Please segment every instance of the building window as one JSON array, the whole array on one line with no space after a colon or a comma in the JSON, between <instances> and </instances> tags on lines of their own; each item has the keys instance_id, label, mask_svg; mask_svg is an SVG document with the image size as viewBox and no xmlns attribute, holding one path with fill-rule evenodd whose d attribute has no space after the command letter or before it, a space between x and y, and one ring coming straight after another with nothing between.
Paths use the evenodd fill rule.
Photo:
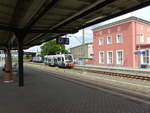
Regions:
<instances>
[{"instance_id":1,"label":"building window","mask_svg":"<svg viewBox=\"0 0 150 113\"><path fill-rule=\"evenodd\" d=\"M99 45L104 45L104 39L99 39Z\"/></svg>"},{"instance_id":2,"label":"building window","mask_svg":"<svg viewBox=\"0 0 150 113\"><path fill-rule=\"evenodd\" d=\"M111 32L109 28L108 31L109 35Z\"/></svg>"},{"instance_id":3,"label":"building window","mask_svg":"<svg viewBox=\"0 0 150 113\"><path fill-rule=\"evenodd\" d=\"M144 41L144 35L142 34L140 34L139 37L140 42L143 43Z\"/></svg>"},{"instance_id":4,"label":"building window","mask_svg":"<svg viewBox=\"0 0 150 113\"><path fill-rule=\"evenodd\" d=\"M123 43L123 36L120 34L118 34L116 38L116 42L119 43Z\"/></svg>"},{"instance_id":5,"label":"building window","mask_svg":"<svg viewBox=\"0 0 150 113\"><path fill-rule=\"evenodd\" d=\"M119 32L121 31L121 27L119 25L117 28L118 33Z\"/></svg>"},{"instance_id":6,"label":"building window","mask_svg":"<svg viewBox=\"0 0 150 113\"><path fill-rule=\"evenodd\" d=\"M79 48L79 56L82 56L82 48Z\"/></svg>"},{"instance_id":7,"label":"building window","mask_svg":"<svg viewBox=\"0 0 150 113\"><path fill-rule=\"evenodd\" d=\"M96 31L95 36L98 36L98 33Z\"/></svg>"},{"instance_id":8,"label":"building window","mask_svg":"<svg viewBox=\"0 0 150 113\"><path fill-rule=\"evenodd\" d=\"M107 44L112 44L112 38L113 37L109 36L107 38Z\"/></svg>"},{"instance_id":9,"label":"building window","mask_svg":"<svg viewBox=\"0 0 150 113\"><path fill-rule=\"evenodd\" d=\"M150 63L149 60L149 54L150 54L149 50L145 50L144 52L143 50L144 54L142 54L142 64L149 64Z\"/></svg>"},{"instance_id":10,"label":"building window","mask_svg":"<svg viewBox=\"0 0 150 113\"><path fill-rule=\"evenodd\" d=\"M100 30L99 35L102 35L104 33L101 31Z\"/></svg>"},{"instance_id":11,"label":"building window","mask_svg":"<svg viewBox=\"0 0 150 113\"><path fill-rule=\"evenodd\" d=\"M108 52L107 53L107 64L112 64L113 62L113 53L114 52L110 51Z\"/></svg>"},{"instance_id":12,"label":"building window","mask_svg":"<svg viewBox=\"0 0 150 113\"><path fill-rule=\"evenodd\" d=\"M100 64L104 64L104 52L102 51L100 52L99 53L99 62Z\"/></svg>"},{"instance_id":13,"label":"building window","mask_svg":"<svg viewBox=\"0 0 150 113\"><path fill-rule=\"evenodd\" d=\"M84 45L83 47L82 45L81 50L81 56L84 57L85 57Z\"/></svg>"},{"instance_id":14,"label":"building window","mask_svg":"<svg viewBox=\"0 0 150 113\"><path fill-rule=\"evenodd\" d=\"M123 65L123 58L124 54L123 56L123 50L119 50L117 51L116 52L116 63L122 65Z\"/></svg>"},{"instance_id":15,"label":"building window","mask_svg":"<svg viewBox=\"0 0 150 113\"><path fill-rule=\"evenodd\" d=\"M150 43L150 34L148 35L147 36L147 43Z\"/></svg>"},{"instance_id":16,"label":"building window","mask_svg":"<svg viewBox=\"0 0 150 113\"><path fill-rule=\"evenodd\" d=\"M143 26L141 26L141 30L143 30Z\"/></svg>"}]
</instances>

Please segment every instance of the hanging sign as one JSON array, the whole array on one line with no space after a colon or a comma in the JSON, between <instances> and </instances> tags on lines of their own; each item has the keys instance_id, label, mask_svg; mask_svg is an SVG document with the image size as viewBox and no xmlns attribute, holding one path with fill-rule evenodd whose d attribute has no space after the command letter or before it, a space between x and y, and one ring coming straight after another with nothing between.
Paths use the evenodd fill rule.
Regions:
<instances>
[{"instance_id":1,"label":"hanging sign","mask_svg":"<svg viewBox=\"0 0 150 113\"><path fill-rule=\"evenodd\" d=\"M69 38L64 38L58 37L60 38L56 38L56 43L59 44L67 44L68 46L69 42Z\"/></svg>"}]
</instances>

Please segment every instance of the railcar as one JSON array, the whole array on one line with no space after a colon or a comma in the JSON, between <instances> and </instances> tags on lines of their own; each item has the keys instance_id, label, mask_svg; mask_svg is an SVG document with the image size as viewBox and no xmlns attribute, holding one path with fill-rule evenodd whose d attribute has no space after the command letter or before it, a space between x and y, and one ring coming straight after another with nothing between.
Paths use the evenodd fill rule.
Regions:
<instances>
[{"instance_id":1,"label":"railcar","mask_svg":"<svg viewBox=\"0 0 150 113\"><path fill-rule=\"evenodd\" d=\"M44 55L44 59L43 63L46 65L48 65L48 55L46 55L45 57Z\"/></svg>"},{"instance_id":2,"label":"railcar","mask_svg":"<svg viewBox=\"0 0 150 113\"><path fill-rule=\"evenodd\" d=\"M32 61L34 62L41 63L43 62L42 57L38 57L37 56L33 57Z\"/></svg>"},{"instance_id":3,"label":"railcar","mask_svg":"<svg viewBox=\"0 0 150 113\"><path fill-rule=\"evenodd\" d=\"M56 55L48 55L44 57L44 63L47 65L52 66L56 66L66 68L70 68L74 66L74 59L72 54L60 54Z\"/></svg>"},{"instance_id":4,"label":"railcar","mask_svg":"<svg viewBox=\"0 0 150 113\"><path fill-rule=\"evenodd\" d=\"M62 55L57 55L57 63L58 67L71 68L74 66L74 59L72 54L60 54Z\"/></svg>"}]
</instances>

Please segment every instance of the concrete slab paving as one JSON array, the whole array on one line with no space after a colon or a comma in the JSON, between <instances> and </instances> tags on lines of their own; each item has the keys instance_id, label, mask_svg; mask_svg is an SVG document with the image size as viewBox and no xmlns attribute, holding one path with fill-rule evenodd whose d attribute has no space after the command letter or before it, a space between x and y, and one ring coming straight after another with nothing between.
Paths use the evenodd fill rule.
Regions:
<instances>
[{"instance_id":1,"label":"concrete slab paving","mask_svg":"<svg viewBox=\"0 0 150 113\"><path fill-rule=\"evenodd\" d=\"M62 79L56 78L54 74L45 71L37 70L36 68L26 67L25 70L25 87L21 88L18 87L17 78L14 83L9 84L5 84L2 82L0 82L0 113L149 113L150 109L150 105L140 102L134 101L125 97L116 95L114 94L99 90L91 88L68 81Z\"/></svg>"}]
</instances>

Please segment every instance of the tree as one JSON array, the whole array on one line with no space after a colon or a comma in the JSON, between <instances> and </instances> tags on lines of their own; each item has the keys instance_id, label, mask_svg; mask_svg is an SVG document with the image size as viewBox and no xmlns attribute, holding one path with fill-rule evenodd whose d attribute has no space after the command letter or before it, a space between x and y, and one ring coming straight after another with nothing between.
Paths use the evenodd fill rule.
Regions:
<instances>
[{"instance_id":1,"label":"tree","mask_svg":"<svg viewBox=\"0 0 150 113\"><path fill-rule=\"evenodd\" d=\"M66 54L69 52L65 49L65 45L61 44L56 44L56 40L52 40L46 43L42 46L41 47L41 56L49 55L53 55L61 53L62 54Z\"/></svg>"}]
</instances>

